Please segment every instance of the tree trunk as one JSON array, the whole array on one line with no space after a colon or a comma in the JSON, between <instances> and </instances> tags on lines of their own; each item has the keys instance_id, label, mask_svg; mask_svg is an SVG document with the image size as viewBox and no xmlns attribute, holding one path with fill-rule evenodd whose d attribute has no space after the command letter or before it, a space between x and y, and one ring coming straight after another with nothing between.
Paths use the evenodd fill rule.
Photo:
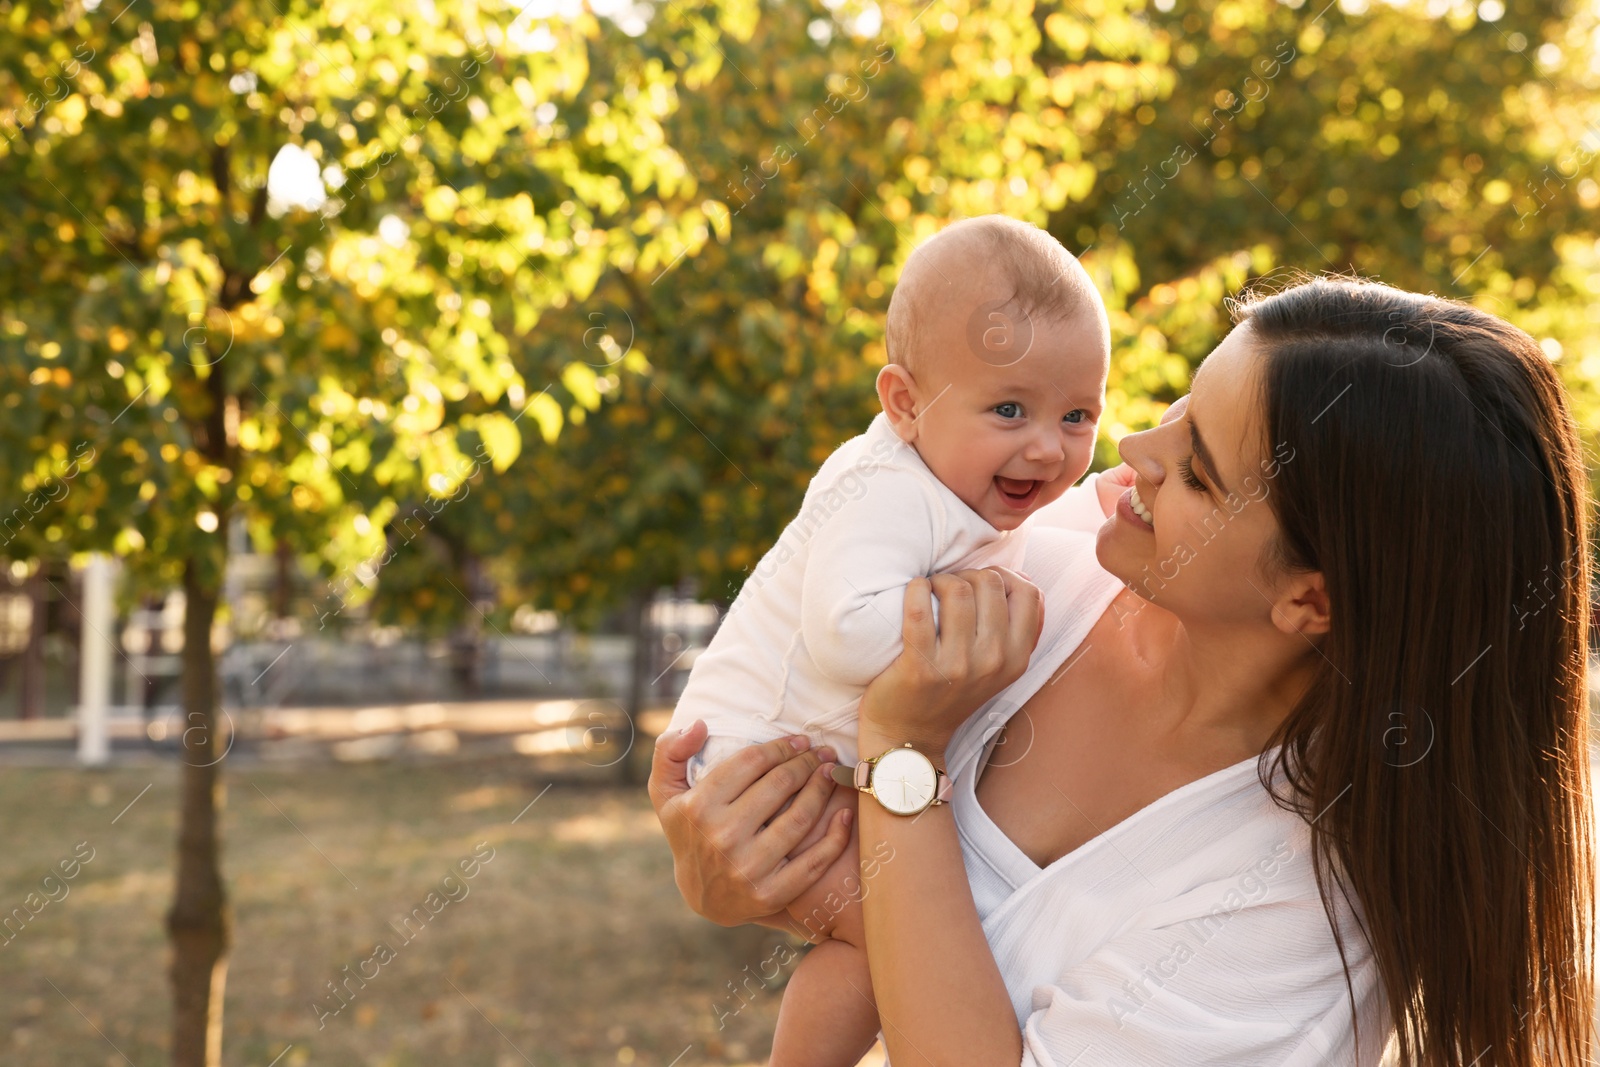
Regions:
<instances>
[{"instance_id":1,"label":"tree trunk","mask_svg":"<svg viewBox=\"0 0 1600 1067\"><path fill-rule=\"evenodd\" d=\"M35 573L28 578L25 589L30 603L30 620L28 641L23 653L20 692L20 719L36 719L42 717L45 704L45 668L44 647L47 625L47 561L39 560Z\"/></svg>"},{"instance_id":2,"label":"tree trunk","mask_svg":"<svg viewBox=\"0 0 1600 1067\"><path fill-rule=\"evenodd\" d=\"M628 754L618 763L620 778L627 783L636 783L641 777L639 761L633 757L631 747L640 737L640 718L646 707L649 685L649 672L653 664L654 632L650 624L649 612L655 598L653 590L637 592L629 609L630 627L633 644L626 705L628 724L627 743L631 746Z\"/></svg>"},{"instance_id":3,"label":"tree trunk","mask_svg":"<svg viewBox=\"0 0 1600 1067\"><path fill-rule=\"evenodd\" d=\"M477 699L482 693L481 679L485 645L480 602L490 599L481 565L476 556L463 549L460 553L461 563L460 571L471 613L455 627L449 639L451 669L457 694Z\"/></svg>"},{"instance_id":4,"label":"tree trunk","mask_svg":"<svg viewBox=\"0 0 1600 1067\"><path fill-rule=\"evenodd\" d=\"M172 946L171 976L173 996L172 1064L176 1067L220 1067L224 991L231 922L220 872L217 817L223 798L218 765L226 753L225 740L218 735L216 666L211 646L211 630L219 595L218 584L209 569L191 559L186 565L184 579L186 598L182 682L186 729L182 737L181 810L178 843L178 868L174 902L166 918Z\"/></svg>"},{"instance_id":5,"label":"tree trunk","mask_svg":"<svg viewBox=\"0 0 1600 1067\"><path fill-rule=\"evenodd\" d=\"M271 600L271 612L274 620L286 619L290 616L294 570L294 555L288 541L280 538L275 545L274 554L274 576Z\"/></svg>"}]
</instances>

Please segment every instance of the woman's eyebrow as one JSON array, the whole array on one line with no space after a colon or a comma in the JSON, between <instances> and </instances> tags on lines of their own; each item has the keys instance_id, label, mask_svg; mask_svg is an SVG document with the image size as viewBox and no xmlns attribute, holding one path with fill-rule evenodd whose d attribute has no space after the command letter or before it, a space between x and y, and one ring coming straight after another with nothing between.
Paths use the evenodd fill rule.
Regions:
<instances>
[{"instance_id":1,"label":"woman's eyebrow","mask_svg":"<svg viewBox=\"0 0 1600 1067\"><path fill-rule=\"evenodd\" d=\"M1231 495L1231 490L1227 489L1218 475L1216 466L1208 449L1201 438L1199 430L1191 415L1187 420L1189 425L1192 446L1194 451L1201 461L1214 484L1226 495Z\"/></svg>"}]
</instances>

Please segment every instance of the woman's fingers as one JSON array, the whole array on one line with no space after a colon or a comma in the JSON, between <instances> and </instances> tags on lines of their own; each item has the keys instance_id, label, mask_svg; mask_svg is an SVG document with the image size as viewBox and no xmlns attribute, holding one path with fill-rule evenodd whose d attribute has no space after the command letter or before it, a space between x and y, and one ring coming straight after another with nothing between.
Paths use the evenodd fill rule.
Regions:
<instances>
[{"instance_id":1,"label":"woman's fingers","mask_svg":"<svg viewBox=\"0 0 1600 1067\"><path fill-rule=\"evenodd\" d=\"M905 651L866 689L860 711L861 728L890 738L918 740L937 751L974 710L1022 673L1040 633L1041 605L1036 588L1019 575L987 569L933 575L926 583L919 578L908 585L904 623ZM925 626L929 585L940 606L937 633L930 635Z\"/></svg>"},{"instance_id":2,"label":"woman's fingers","mask_svg":"<svg viewBox=\"0 0 1600 1067\"><path fill-rule=\"evenodd\" d=\"M931 580L934 595L939 599L940 615L936 644L936 653L930 662L947 682L953 675L964 676L967 670L977 623L977 614L975 592L971 584L958 574L943 573L933 575Z\"/></svg>"},{"instance_id":3,"label":"woman's fingers","mask_svg":"<svg viewBox=\"0 0 1600 1067\"><path fill-rule=\"evenodd\" d=\"M834 816L825 836L785 863L771 876L767 894L771 899L792 901L816 883L852 842L850 809L843 809Z\"/></svg>"},{"instance_id":4,"label":"woman's fingers","mask_svg":"<svg viewBox=\"0 0 1600 1067\"><path fill-rule=\"evenodd\" d=\"M931 585L941 604L941 618L936 643L936 653L928 660L946 681L1017 674L1024 667L1042 629L1042 600L1036 587L1021 576L999 567L935 575Z\"/></svg>"},{"instance_id":5,"label":"woman's fingers","mask_svg":"<svg viewBox=\"0 0 1600 1067\"><path fill-rule=\"evenodd\" d=\"M791 747L788 759L769 767L759 778L728 798L730 813L743 824L747 823L760 826L769 824L789 801L806 786L821 762L816 753L809 751L796 753ZM774 751L781 754L786 741L782 739L756 747L763 748L774 747Z\"/></svg>"},{"instance_id":6,"label":"woman's fingers","mask_svg":"<svg viewBox=\"0 0 1600 1067\"><path fill-rule=\"evenodd\" d=\"M777 856L788 856L812 830L825 809L837 785L829 775L832 764L825 762L818 765L788 808L776 815L758 838L764 849Z\"/></svg>"},{"instance_id":7,"label":"woman's fingers","mask_svg":"<svg viewBox=\"0 0 1600 1067\"><path fill-rule=\"evenodd\" d=\"M1025 667L1042 629L1042 600L1036 587L1016 572L996 567L980 570L959 572L956 576L969 584L973 591L976 622L971 648L970 672L975 679L998 677L1009 680L1019 676Z\"/></svg>"},{"instance_id":8,"label":"woman's fingers","mask_svg":"<svg viewBox=\"0 0 1600 1067\"><path fill-rule=\"evenodd\" d=\"M687 762L703 746L706 735L706 727L703 721L697 721L682 731L665 735L656 740L648 789L652 804L658 814L667 801L687 791Z\"/></svg>"},{"instance_id":9,"label":"woman's fingers","mask_svg":"<svg viewBox=\"0 0 1600 1067\"><path fill-rule=\"evenodd\" d=\"M802 734L745 747L717 763L698 780L693 792L709 805L727 804L744 795L751 785L810 747L810 740ZM776 805L758 821L765 822L776 810ZM817 762L812 756L812 767Z\"/></svg>"},{"instance_id":10,"label":"woman's fingers","mask_svg":"<svg viewBox=\"0 0 1600 1067\"><path fill-rule=\"evenodd\" d=\"M914 654L923 662L931 663L936 653L936 633L932 613L932 584L927 578L917 577L909 581L904 599L902 625L902 636L905 649Z\"/></svg>"},{"instance_id":11,"label":"woman's fingers","mask_svg":"<svg viewBox=\"0 0 1600 1067\"><path fill-rule=\"evenodd\" d=\"M1004 638L1005 656L1009 672L1019 676L1024 669L1042 632L1044 605L1042 595L1036 586L1015 572L1002 568L994 568L992 572L999 576L1004 586L1008 620Z\"/></svg>"},{"instance_id":12,"label":"woman's fingers","mask_svg":"<svg viewBox=\"0 0 1600 1067\"><path fill-rule=\"evenodd\" d=\"M1037 589L1032 584L1030 580L1018 572L1007 568L997 566L986 569L988 573L995 575L999 579L1007 599L1021 593L1032 592L1037 593Z\"/></svg>"},{"instance_id":13,"label":"woman's fingers","mask_svg":"<svg viewBox=\"0 0 1600 1067\"><path fill-rule=\"evenodd\" d=\"M957 571L955 577L967 583L972 591L974 610L974 630L972 635L970 669L974 677L983 677L996 673L1001 669L1004 656L1010 613L1006 580L999 570L991 569Z\"/></svg>"},{"instance_id":14,"label":"woman's fingers","mask_svg":"<svg viewBox=\"0 0 1600 1067\"><path fill-rule=\"evenodd\" d=\"M834 786L830 779L818 781L805 789L821 759L804 737L780 739L742 749L715 765L690 790L685 783L685 763L705 740L706 728L697 723L682 734L661 739L653 760L650 793L674 857L674 877L685 900L699 914L724 925L736 925L782 910L806 887L799 870L789 871L786 857L812 829ZM774 824L774 815L793 798L793 816L781 825ZM811 846L806 856L822 856L826 852ZM786 871L782 880L773 881L781 867Z\"/></svg>"},{"instance_id":15,"label":"woman's fingers","mask_svg":"<svg viewBox=\"0 0 1600 1067\"><path fill-rule=\"evenodd\" d=\"M652 776L652 799L664 797L656 811L673 852L675 880L685 901L699 914L724 925L736 925L785 907L791 899L772 896L769 878L783 862L786 854L762 843L762 828L788 796L779 797L764 809L746 801L741 783L763 768L774 775L792 764L800 764L797 789L818 758L811 752L798 752L787 737L766 744L749 746L715 765L690 789L674 790L683 770L672 766L680 751L670 744L657 757Z\"/></svg>"}]
</instances>

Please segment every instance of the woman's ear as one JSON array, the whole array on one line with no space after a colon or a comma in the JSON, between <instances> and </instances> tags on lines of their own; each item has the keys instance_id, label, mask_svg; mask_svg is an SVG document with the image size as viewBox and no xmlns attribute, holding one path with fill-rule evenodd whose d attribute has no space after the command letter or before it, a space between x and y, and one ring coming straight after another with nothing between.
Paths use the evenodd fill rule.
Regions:
<instances>
[{"instance_id":1,"label":"woman's ear","mask_svg":"<svg viewBox=\"0 0 1600 1067\"><path fill-rule=\"evenodd\" d=\"M1273 606L1272 617L1275 625L1284 633L1297 633L1307 636L1325 634L1331 629L1331 610L1324 575L1319 571L1291 575Z\"/></svg>"},{"instance_id":2,"label":"woman's ear","mask_svg":"<svg viewBox=\"0 0 1600 1067\"><path fill-rule=\"evenodd\" d=\"M900 364L888 364L881 369L876 378L876 387L882 408L898 437L907 444L913 443L917 435L917 399L916 382L909 370Z\"/></svg>"}]
</instances>

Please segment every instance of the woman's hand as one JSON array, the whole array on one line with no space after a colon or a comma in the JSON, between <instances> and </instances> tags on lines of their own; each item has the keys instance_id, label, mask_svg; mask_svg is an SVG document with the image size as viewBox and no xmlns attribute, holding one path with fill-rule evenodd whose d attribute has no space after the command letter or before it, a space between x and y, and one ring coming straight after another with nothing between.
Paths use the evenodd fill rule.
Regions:
<instances>
[{"instance_id":1,"label":"woman's hand","mask_svg":"<svg viewBox=\"0 0 1600 1067\"><path fill-rule=\"evenodd\" d=\"M983 703L1021 676L1042 630L1043 608L1039 590L1017 573L998 567L915 579L907 587L903 619L904 648L900 656L867 687L860 708L860 747L864 756L908 742L932 757L940 757L953 732ZM937 595L940 609L937 633L933 622L930 597Z\"/></svg>"},{"instance_id":2,"label":"woman's hand","mask_svg":"<svg viewBox=\"0 0 1600 1067\"><path fill-rule=\"evenodd\" d=\"M673 854L677 886L690 908L706 918L725 926L770 920L819 879L850 842L849 812L840 812L823 837L792 859L788 855L816 824L835 786L828 774L834 757L830 749L810 751L807 737L785 738L744 749L714 766L689 790L685 763L704 743L707 728L699 721L684 732L657 739L648 792ZM792 798L794 803L780 813L784 803Z\"/></svg>"}]
</instances>

